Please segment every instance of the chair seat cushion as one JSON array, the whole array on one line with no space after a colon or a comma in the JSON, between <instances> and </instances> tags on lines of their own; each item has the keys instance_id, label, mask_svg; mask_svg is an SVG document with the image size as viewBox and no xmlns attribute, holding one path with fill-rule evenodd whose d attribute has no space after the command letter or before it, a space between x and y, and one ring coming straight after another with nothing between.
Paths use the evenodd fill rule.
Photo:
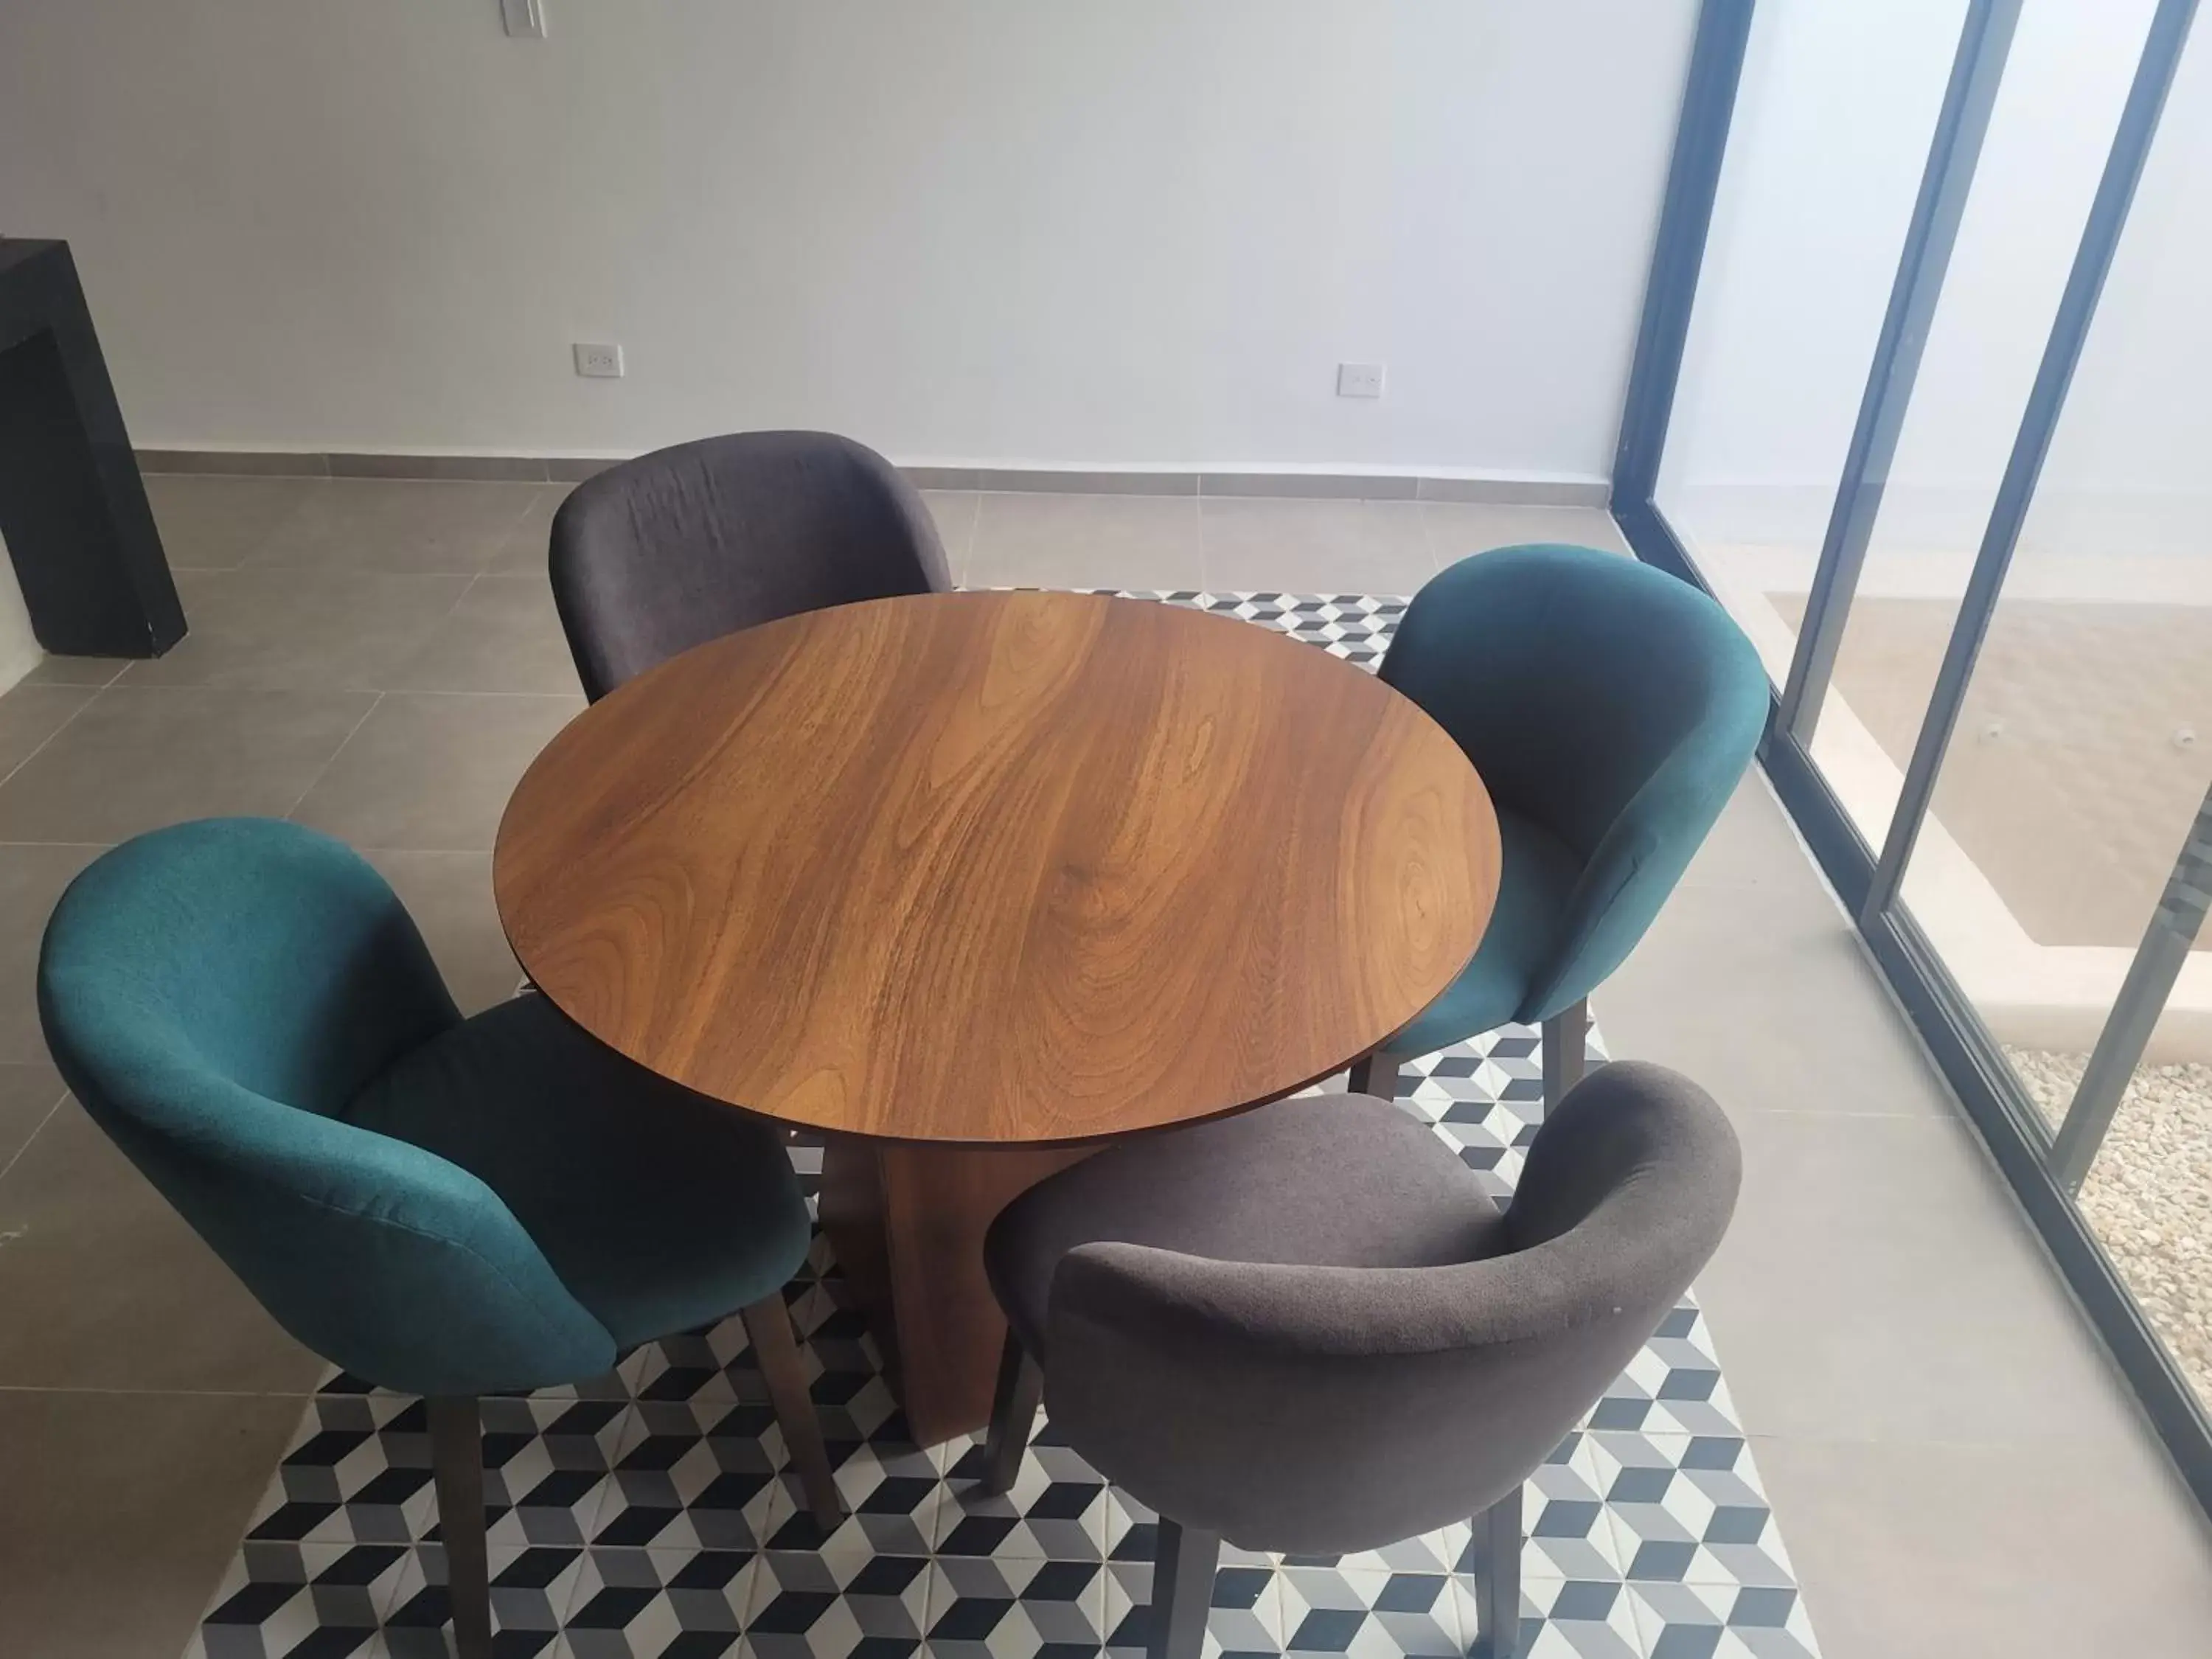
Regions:
<instances>
[{"instance_id":1,"label":"chair seat cushion","mask_svg":"<svg viewBox=\"0 0 2212 1659\"><path fill-rule=\"evenodd\" d=\"M534 993L489 1009L405 1054L357 1097L344 1115L350 1122L416 1145L470 1170L498 1194L544 1255L563 1284L623 1347L703 1325L778 1290L804 1261L811 1236L805 1203L780 1135L773 1128L646 1072L588 1036Z\"/></svg>"},{"instance_id":2,"label":"chair seat cushion","mask_svg":"<svg viewBox=\"0 0 2212 1659\"><path fill-rule=\"evenodd\" d=\"M1499 884L1493 913L1474 957L1455 981L1389 1043L1389 1053L1407 1057L1428 1054L1519 1018L1534 979L1547 966L1556 951L1565 913L1583 871L1583 861L1565 842L1528 818L1502 806L1498 811L1502 853Z\"/></svg>"},{"instance_id":3,"label":"chair seat cushion","mask_svg":"<svg viewBox=\"0 0 2212 1659\"><path fill-rule=\"evenodd\" d=\"M1499 1213L1469 1170L1434 1132L1397 1107L1367 1096L1299 1097L1223 1120L1121 1143L1038 1184L1002 1211L987 1236L986 1262L994 1291L1027 1351L1042 1356L1051 1278L1061 1257L1081 1244L1106 1241L1138 1243L1220 1261L1358 1267L1426 1267L1481 1259L1503 1248Z\"/></svg>"}]
</instances>

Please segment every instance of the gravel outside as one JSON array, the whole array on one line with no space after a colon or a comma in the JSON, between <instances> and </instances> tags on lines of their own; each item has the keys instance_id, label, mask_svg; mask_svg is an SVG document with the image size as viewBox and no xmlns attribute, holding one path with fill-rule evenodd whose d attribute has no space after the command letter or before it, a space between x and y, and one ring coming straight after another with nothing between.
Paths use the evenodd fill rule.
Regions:
<instances>
[{"instance_id":1,"label":"gravel outside","mask_svg":"<svg viewBox=\"0 0 2212 1659\"><path fill-rule=\"evenodd\" d=\"M2137 1069L2080 1194L2080 1206L2200 1397L2212 1407L2212 1064L2183 1063ZM2008 1048L2005 1053L2039 1109L2054 1127L2063 1116L2086 1064L2087 1055Z\"/></svg>"}]
</instances>

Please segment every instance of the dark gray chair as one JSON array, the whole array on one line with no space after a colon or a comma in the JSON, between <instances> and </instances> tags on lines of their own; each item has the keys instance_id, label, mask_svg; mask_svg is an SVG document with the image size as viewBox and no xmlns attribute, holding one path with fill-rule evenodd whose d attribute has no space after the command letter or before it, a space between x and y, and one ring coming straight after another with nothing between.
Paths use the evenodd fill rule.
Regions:
<instances>
[{"instance_id":1,"label":"dark gray chair","mask_svg":"<svg viewBox=\"0 0 2212 1659\"><path fill-rule=\"evenodd\" d=\"M1741 1169L1735 1134L1711 1097L1683 1077L1650 1064L1613 1064L1590 1073L1549 1114L1529 1146L1514 1199L1502 1213L1433 1131L1394 1105L1359 1095L1302 1097L1194 1128L1119 1145L1042 1182L1005 1209L987 1236L986 1265L1010 1325L985 1462L984 1488L1005 1491L1018 1471L1040 1395L1058 1433L1103 1475L1161 1515L1152 1599L1152 1659L1194 1659L1200 1650L1220 1544L1289 1554L1366 1551L1474 1515L1481 1656L1506 1659L1517 1638L1522 1485L1586 1413L1673 1307L1720 1242L1734 1206Z\"/></svg>"},{"instance_id":2,"label":"dark gray chair","mask_svg":"<svg viewBox=\"0 0 2212 1659\"><path fill-rule=\"evenodd\" d=\"M760 623L848 602L947 589L951 586L943 546L926 504L889 461L858 442L828 433L787 431L727 434L662 449L610 468L575 487L552 522L549 562L556 603L586 696L594 702L625 681L690 647Z\"/></svg>"}]
</instances>

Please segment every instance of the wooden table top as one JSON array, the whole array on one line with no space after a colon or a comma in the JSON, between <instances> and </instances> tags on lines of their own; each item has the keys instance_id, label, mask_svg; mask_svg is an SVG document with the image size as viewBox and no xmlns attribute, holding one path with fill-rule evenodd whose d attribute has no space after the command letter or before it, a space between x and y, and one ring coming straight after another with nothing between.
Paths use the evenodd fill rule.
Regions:
<instances>
[{"instance_id":1,"label":"wooden table top","mask_svg":"<svg viewBox=\"0 0 2212 1659\"><path fill-rule=\"evenodd\" d=\"M1423 711L1362 670L1267 629L1158 602L1025 591L935 594L868 602L788 617L703 645L627 684L576 718L534 762L510 800L496 840L495 894L511 943L535 983L579 1024L633 1060L708 1096L793 1123L889 1139L966 1144L1080 1142L1202 1118L1291 1093L1362 1054L1425 1007L1469 961L1490 915L1499 867L1497 824L1486 790L1462 752Z\"/></svg>"}]
</instances>

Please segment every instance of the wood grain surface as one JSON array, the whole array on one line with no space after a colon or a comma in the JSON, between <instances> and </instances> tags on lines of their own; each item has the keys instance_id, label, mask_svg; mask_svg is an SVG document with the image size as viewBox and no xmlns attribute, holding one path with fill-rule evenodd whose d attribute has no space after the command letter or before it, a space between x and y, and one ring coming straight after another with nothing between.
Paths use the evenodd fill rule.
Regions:
<instances>
[{"instance_id":1,"label":"wood grain surface","mask_svg":"<svg viewBox=\"0 0 2212 1659\"><path fill-rule=\"evenodd\" d=\"M1356 667L1265 628L1164 604L1070 593L976 592L890 599L797 616L702 646L630 682L577 717L535 761L510 801L497 839L494 887L511 944L538 987L585 1029L646 1066L715 1098L825 1131L965 1145L1080 1142L1200 1118L1288 1093L1361 1054L1424 1007L1470 959L1489 916L1498 872L1496 818L1462 751L1418 708Z\"/></svg>"},{"instance_id":2,"label":"wood grain surface","mask_svg":"<svg viewBox=\"0 0 2212 1659\"><path fill-rule=\"evenodd\" d=\"M988 1280L982 1246L989 1224L1005 1206L1030 1186L1090 1155L1090 1148L1022 1146L978 1148L835 1136L824 1146L818 1212L850 1292L875 1334L915 1443L934 1445L987 1424L1006 1323Z\"/></svg>"}]
</instances>

